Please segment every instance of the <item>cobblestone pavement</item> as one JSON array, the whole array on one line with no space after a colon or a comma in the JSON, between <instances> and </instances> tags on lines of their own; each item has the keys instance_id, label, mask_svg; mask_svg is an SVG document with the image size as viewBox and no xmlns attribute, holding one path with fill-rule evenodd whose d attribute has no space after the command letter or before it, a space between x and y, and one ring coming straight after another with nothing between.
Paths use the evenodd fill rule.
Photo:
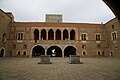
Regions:
<instances>
[{"instance_id":1,"label":"cobblestone pavement","mask_svg":"<svg viewBox=\"0 0 120 80\"><path fill-rule=\"evenodd\" d=\"M52 64L36 64L38 63L40 59L38 58L0 58L0 80L120 80L120 59L118 58L81 58L81 62L82 60L83 64L70 64L68 63L69 59L67 58L51 58L51 60Z\"/></svg>"}]
</instances>

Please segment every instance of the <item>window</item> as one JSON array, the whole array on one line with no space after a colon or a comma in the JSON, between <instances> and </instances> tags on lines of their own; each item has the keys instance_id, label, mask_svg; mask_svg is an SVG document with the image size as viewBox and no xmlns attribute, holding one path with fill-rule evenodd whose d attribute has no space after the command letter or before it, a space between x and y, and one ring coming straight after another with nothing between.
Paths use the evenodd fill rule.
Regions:
<instances>
[{"instance_id":1,"label":"window","mask_svg":"<svg viewBox=\"0 0 120 80\"><path fill-rule=\"evenodd\" d=\"M82 45L82 49L86 49L86 45Z\"/></svg>"},{"instance_id":2,"label":"window","mask_svg":"<svg viewBox=\"0 0 120 80\"><path fill-rule=\"evenodd\" d=\"M23 33L18 32L16 38L17 36L17 40L23 40Z\"/></svg>"},{"instance_id":3,"label":"window","mask_svg":"<svg viewBox=\"0 0 120 80\"><path fill-rule=\"evenodd\" d=\"M114 25L112 25L112 29L114 29Z\"/></svg>"},{"instance_id":4,"label":"window","mask_svg":"<svg viewBox=\"0 0 120 80\"><path fill-rule=\"evenodd\" d=\"M26 51L25 52L24 50L23 55L26 55Z\"/></svg>"},{"instance_id":5,"label":"window","mask_svg":"<svg viewBox=\"0 0 120 80\"><path fill-rule=\"evenodd\" d=\"M20 55L20 51L19 50L17 55Z\"/></svg>"},{"instance_id":6,"label":"window","mask_svg":"<svg viewBox=\"0 0 120 80\"><path fill-rule=\"evenodd\" d=\"M86 33L82 33L81 36L81 40L87 40L87 34Z\"/></svg>"},{"instance_id":7,"label":"window","mask_svg":"<svg viewBox=\"0 0 120 80\"><path fill-rule=\"evenodd\" d=\"M111 33L111 40L117 40L117 36L118 38L117 33L116 31L115 31Z\"/></svg>"},{"instance_id":8,"label":"window","mask_svg":"<svg viewBox=\"0 0 120 80\"><path fill-rule=\"evenodd\" d=\"M96 34L96 41L100 41L101 39L101 35L100 34Z\"/></svg>"},{"instance_id":9,"label":"window","mask_svg":"<svg viewBox=\"0 0 120 80\"><path fill-rule=\"evenodd\" d=\"M101 56L101 52L99 50L98 52L98 56Z\"/></svg>"},{"instance_id":10,"label":"window","mask_svg":"<svg viewBox=\"0 0 120 80\"><path fill-rule=\"evenodd\" d=\"M83 52L83 55L86 55L86 52Z\"/></svg>"},{"instance_id":11,"label":"window","mask_svg":"<svg viewBox=\"0 0 120 80\"><path fill-rule=\"evenodd\" d=\"M7 39L7 36L5 32L2 36L2 42L5 43L6 43Z\"/></svg>"}]
</instances>

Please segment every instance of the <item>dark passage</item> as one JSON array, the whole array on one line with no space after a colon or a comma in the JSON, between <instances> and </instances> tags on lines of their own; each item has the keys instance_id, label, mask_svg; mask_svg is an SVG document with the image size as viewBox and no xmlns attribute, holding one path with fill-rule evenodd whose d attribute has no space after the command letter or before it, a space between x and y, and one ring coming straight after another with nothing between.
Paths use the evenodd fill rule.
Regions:
<instances>
[{"instance_id":1,"label":"dark passage","mask_svg":"<svg viewBox=\"0 0 120 80\"><path fill-rule=\"evenodd\" d=\"M45 55L45 51L43 47L41 46L35 46L32 51L32 57L37 57L43 55Z\"/></svg>"},{"instance_id":2,"label":"dark passage","mask_svg":"<svg viewBox=\"0 0 120 80\"><path fill-rule=\"evenodd\" d=\"M60 48L57 46L50 46L52 47L48 48L47 53L47 55L50 55L52 57L62 57L62 52L61 48Z\"/></svg>"}]
</instances>

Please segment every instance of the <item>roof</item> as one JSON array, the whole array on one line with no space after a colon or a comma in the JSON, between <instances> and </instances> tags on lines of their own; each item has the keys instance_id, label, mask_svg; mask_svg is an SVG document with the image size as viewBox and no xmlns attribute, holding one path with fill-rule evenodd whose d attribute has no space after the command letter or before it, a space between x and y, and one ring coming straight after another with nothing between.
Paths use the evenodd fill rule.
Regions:
<instances>
[{"instance_id":1,"label":"roof","mask_svg":"<svg viewBox=\"0 0 120 80\"><path fill-rule=\"evenodd\" d=\"M99 27L103 26L103 24L96 24L82 23L65 23L61 22L63 23L59 23L55 22L57 23L53 22L13 22L9 24L11 25L9 26L18 27L81 27L79 26L87 27L85 26L93 27L91 26L96 27L94 26Z\"/></svg>"}]
</instances>

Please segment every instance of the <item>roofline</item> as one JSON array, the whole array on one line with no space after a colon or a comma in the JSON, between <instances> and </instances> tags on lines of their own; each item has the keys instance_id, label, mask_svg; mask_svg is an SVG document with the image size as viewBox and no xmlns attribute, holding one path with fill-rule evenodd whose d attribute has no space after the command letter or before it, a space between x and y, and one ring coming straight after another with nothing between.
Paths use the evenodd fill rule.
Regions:
<instances>
[{"instance_id":1,"label":"roofline","mask_svg":"<svg viewBox=\"0 0 120 80\"><path fill-rule=\"evenodd\" d=\"M13 22L11 23L15 23L28 24L36 23L40 23L47 24L45 23L52 24L84 24L89 25L87 24L92 25L103 25L105 24L101 24L89 23L75 23L63 22L58 22L60 23L56 22Z\"/></svg>"},{"instance_id":2,"label":"roofline","mask_svg":"<svg viewBox=\"0 0 120 80\"><path fill-rule=\"evenodd\" d=\"M12 18L8 15L6 14L8 13L12 14L12 12L4 12L1 8L0 11L1 11L5 14L10 18Z\"/></svg>"}]
</instances>

